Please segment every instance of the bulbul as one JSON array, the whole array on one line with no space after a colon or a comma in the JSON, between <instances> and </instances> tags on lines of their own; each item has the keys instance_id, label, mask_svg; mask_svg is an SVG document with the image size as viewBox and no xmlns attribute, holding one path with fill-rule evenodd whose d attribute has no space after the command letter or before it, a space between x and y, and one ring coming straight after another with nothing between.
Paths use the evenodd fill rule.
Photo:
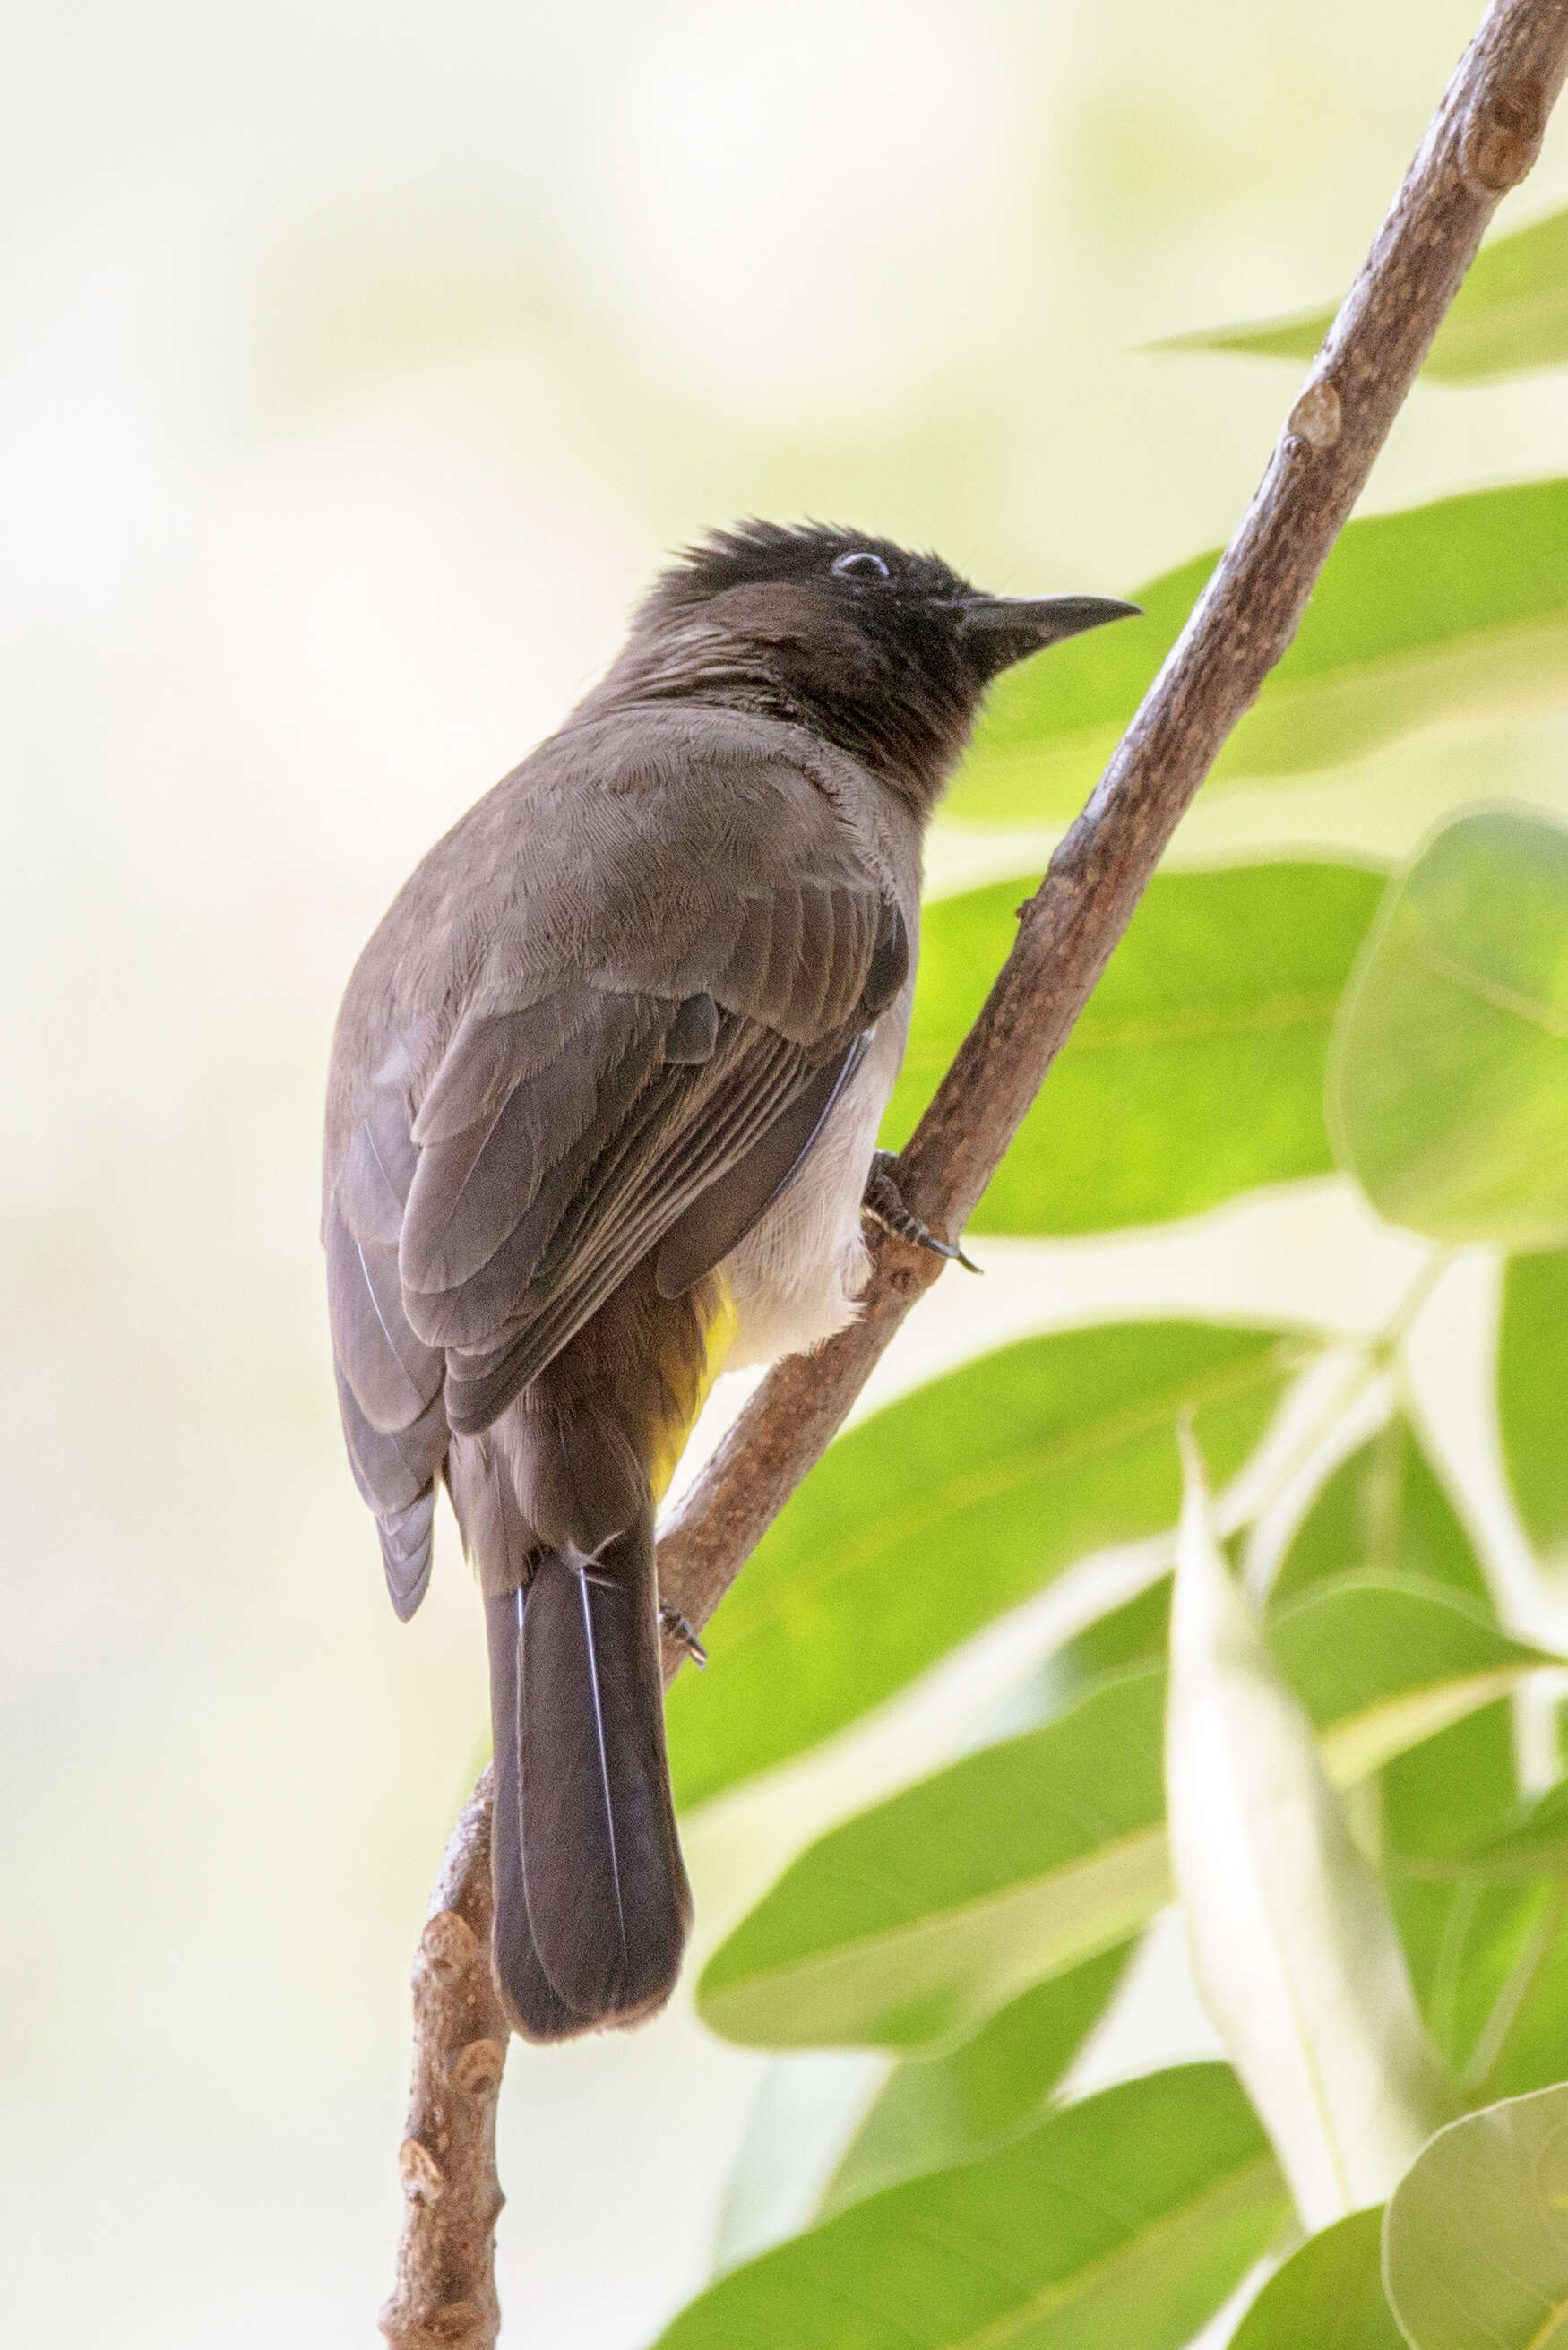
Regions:
<instances>
[{"instance_id":1,"label":"bulbul","mask_svg":"<svg viewBox=\"0 0 1568 2350\"><path fill-rule=\"evenodd\" d=\"M406 1620L430 1577L436 1483L444 1478L485 1599L494 1748L494 1971L512 2024L529 2039L553 2041L652 2012L675 1983L691 1913L665 1762L653 1513L715 1370L810 1347L848 1322L869 1265L861 1221L880 1119L903 1055L915 972L922 835L992 679L1025 656L1136 608L1096 597L1004 599L980 593L937 558L837 528L744 524L691 548L656 580L615 663L559 729L445 835L402 889L353 970L334 1036L325 1156L324 1232L338 1397L352 1472L377 1521L392 1607ZM877 1166L876 1205L919 1238Z\"/></svg>"}]
</instances>

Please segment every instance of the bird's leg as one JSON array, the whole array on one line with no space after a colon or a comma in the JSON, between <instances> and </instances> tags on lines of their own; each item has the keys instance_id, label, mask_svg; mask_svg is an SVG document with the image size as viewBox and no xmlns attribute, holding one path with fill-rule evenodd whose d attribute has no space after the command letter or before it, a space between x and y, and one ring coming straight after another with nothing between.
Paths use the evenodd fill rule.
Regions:
<instances>
[{"instance_id":1,"label":"bird's leg","mask_svg":"<svg viewBox=\"0 0 1568 2350\"><path fill-rule=\"evenodd\" d=\"M862 1213L879 1228L908 1243L976 1273L982 1270L967 1257L961 1246L940 1240L904 1204L894 1172L898 1155L884 1149L875 1151L863 1198Z\"/></svg>"},{"instance_id":2,"label":"bird's leg","mask_svg":"<svg viewBox=\"0 0 1568 2350\"><path fill-rule=\"evenodd\" d=\"M670 1606L660 1605L659 1618L661 1629L682 1647L700 1669L708 1665L708 1652L687 1617Z\"/></svg>"}]
</instances>

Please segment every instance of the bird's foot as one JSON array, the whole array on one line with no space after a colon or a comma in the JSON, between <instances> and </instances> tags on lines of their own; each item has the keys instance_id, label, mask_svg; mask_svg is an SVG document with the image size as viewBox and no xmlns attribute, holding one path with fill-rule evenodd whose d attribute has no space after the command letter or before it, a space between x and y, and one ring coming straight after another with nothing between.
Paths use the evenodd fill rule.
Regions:
<instances>
[{"instance_id":1,"label":"bird's foot","mask_svg":"<svg viewBox=\"0 0 1568 2350\"><path fill-rule=\"evenodd\" d=\"M708 1652L686 1617L669 1606L661 1605L659 1610L659 1627L686 1651L699 1669L705 1668L708 1662Z\"/></svg>"},{"instance_id":2,"label":"bird's foot","mask_svg":"<svg viewBox=\"0 0 1568 2350\"><path fill-rule=\"evenodd\" d=\"M981 1271L957 1245L940 1239L904 1203L894 1172L898 1159L892 1151L877 1150L874 1155L862 1201L862 1213L879 1228L911 1244L958 1264L973 1274Z\"/></svg>"}]
</instances>

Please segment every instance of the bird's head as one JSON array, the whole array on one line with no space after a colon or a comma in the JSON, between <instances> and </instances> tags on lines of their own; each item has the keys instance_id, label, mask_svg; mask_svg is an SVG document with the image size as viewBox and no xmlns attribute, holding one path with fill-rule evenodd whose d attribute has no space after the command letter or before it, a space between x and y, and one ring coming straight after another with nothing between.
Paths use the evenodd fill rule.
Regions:
<instances>
[{"instance_id":1,"label":"bird's head","mask_svg":"<svg viewBox=\"0 0 1568 2350\"><path fill-rule=\"evenodd\" d=\"M605 684L614 700L680 699L745 709L805 724L859 758L925 815L934 804L966 743L986 688L1001 671L1050 645L1138 609L1120 600L1092 597L999 598L977 589L932 554L914 554L871 535L816 524L791 526L752 521L712 535L682 554L658 579L637 615L628 645Z\"/></svg>"}]
</instances>

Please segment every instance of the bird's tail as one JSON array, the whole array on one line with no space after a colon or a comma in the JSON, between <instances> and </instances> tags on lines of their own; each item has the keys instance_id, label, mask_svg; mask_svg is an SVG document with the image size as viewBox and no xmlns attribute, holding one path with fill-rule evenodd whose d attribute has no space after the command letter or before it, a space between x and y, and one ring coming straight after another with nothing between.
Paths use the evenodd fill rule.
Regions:
<instances>
[{"instance_id":1,"label":"bird's tail","mask_svg":"<svg viewBox=\"0 0 1568 2350\"><path fill-rule=\"evenodd\" d=\"M496 1977L516 2028L534 2040L564 2039L606 2024L628 2022L661 2006L676 1981L691 1918L690 1893L678 1844L665 1751L651 1506L590 1557L569 1550L543 1552L524 1591L486 1600L495 1762L493 1865Z\"/></svg>"}]
</instances>

